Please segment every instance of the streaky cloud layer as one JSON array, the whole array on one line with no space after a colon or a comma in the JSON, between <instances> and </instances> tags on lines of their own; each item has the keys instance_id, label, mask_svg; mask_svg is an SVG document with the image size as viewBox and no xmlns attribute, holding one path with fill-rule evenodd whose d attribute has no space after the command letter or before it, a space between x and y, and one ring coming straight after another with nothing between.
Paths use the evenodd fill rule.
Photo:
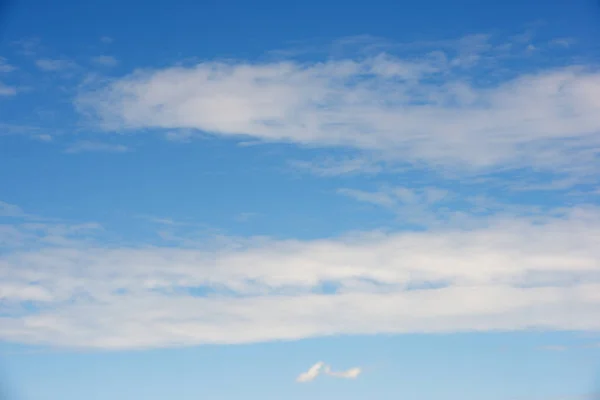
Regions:
<instances>
[{"instance_id":1,"label":"streaky cloud layer","mask_svg":"<svg viewBox=\"0 0 600 400\"><path fill-rule=\"evenodd\" d=\"M49 222L15 224L1 232L9 249L0 258L0 291L4 312L0 320L0 338L11 341L88 348L137 348L219 343L245 343L346 334L477 331L542 329L596 331L600 329L600 211L593 207L568 209L545 216L523 217L497 216L467 227L440 227L426 231L365 232L328 239L288 240L231 237L216 247L110 247L93 239L94 225L56 226ZM7 207L15 215L17 208ZM36 236L28 235L35 228Z\"/></svg>"},{"instance_id":2,"label":"streaky cloud layer","mask_svg":"<svg viewBox=\"0 0 600 400\"><path fill-rule=\"evenodd\" d=\"M600 149L600 74L592 66L570 65L539 68L502 75L472 66L467 67L450 62L444 55L428 52L419 57L404 58L384 53L365 58L332 59L320 62L302 63L291 60L265 63L207 61L191 67L173 67L160 70L140 70L92 90L82 92L75 103L81 111L95 117L101 126L108 130L175 129L194 129L223 136L238 137L247 136L270 142L289 142L314 146L347 146L364 151L384 153L386 157L418 165L434 166L463 171L488 171L499 168L533 168L557 172L563 169L587 169L596 164L596 155Z\"/></svg>"}]
</instances>

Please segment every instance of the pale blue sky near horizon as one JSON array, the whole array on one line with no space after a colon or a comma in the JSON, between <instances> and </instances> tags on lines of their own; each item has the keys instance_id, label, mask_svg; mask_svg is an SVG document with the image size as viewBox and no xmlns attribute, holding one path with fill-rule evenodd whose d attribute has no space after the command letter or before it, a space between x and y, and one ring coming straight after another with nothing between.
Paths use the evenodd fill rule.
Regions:
<instances>
[{"instance_id":1,"label":"pale blue sky near horizon","mask_svg":"<svg viewBox=\"0 0 600 400\"><path fill-rule=\"evenodd\" d=\"M545 400L593 399L600 380L600 189L598 177L600 142L600 4L594 0L552 1L335 1L275 2L65 0L60 5L32 0L13 0L1 9L0 30L0 383L13 399L33 400L108 399L290 399L321 398ZM320 360L336 371L360 368L360 375L352 379L322 373L312 381L298 384L296 378Z\"/></svg>"}]
</instances>

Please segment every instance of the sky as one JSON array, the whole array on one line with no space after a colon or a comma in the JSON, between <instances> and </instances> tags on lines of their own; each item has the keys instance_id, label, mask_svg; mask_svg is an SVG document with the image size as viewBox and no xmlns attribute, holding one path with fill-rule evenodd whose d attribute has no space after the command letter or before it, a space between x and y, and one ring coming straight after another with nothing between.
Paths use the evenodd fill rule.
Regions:
<instances>
[{"instance_id":1,"label":"sky","mask_svg":"<svg viewBox=\"0 0 600 400\"><path fill-rule=\"evenodd\" d=\"M600 57L600 4L594 1L489 0L344 2L328 0L296 2L254 1L65 0L60 4L30 0L3 0L0 14L0 396L22 400L129 399L309 399L590 400L600 391Z\"/></svg>"}]
</instances>

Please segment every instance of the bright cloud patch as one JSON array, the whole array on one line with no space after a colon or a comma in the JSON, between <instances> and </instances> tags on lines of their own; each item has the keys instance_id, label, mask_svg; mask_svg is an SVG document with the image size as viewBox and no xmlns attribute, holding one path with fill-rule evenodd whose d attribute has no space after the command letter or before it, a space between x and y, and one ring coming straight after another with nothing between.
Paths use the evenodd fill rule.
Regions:
<instances>
[{"instance_id":1,"label":"bright cloud patch","mask_svg":"<svg viewBox=\"0 0 600 400\"><path fill-rule=\"evenodd\" d=\"M487 170L494 167L533 167L553 170L566 167L589 167L600 148L600 73L582 65L531 69L528 73L506 70L499 58L485 71L478 57L449 58L445 53L433 51L408 58L383 53L365 58L332 59L321 62L303 63L289 60L269 63L204 62L192 67L174 67L161 70L141 70L93 91L82 93L77 102L79 109L98 117L104 128L118 130L151 128L176 129L195 129L225 136L249 136L266 141L281 141L320 146L349 146L359 150L381 152L405 162L474 170Z\"/></svg>"},{"instance_id":2,"label":"bright cloud patch","mask_svg":"<svg viewBox=\"0 0 600 400\"><path fill-rule=\"evenodd\" d=\"M312 381L317 378L321 374L325 374L332 377L348 379L355 379L359 376L362 371L361 368L356 367L350 369L346 371L332 371L330 366L325 364L324 362L318 362L312 366L309 370L301 374L297 377L296 381L300 383L306 383Z\"/></svg>"},{"instance_id":3,"label":"bright cloud patch","mask_svg":"<svg viewBox=\"0 0 600 400\"><path fill-rule=\"evenodd\" d=\"M494 217L471 228L441 228L424 232L382 233L372 232L319 240L229 239L218 246L190 247L106 247L91 238L81 241L92 226L63 226L29 220L0 226L0 241L4 250L0 258L1 338L9 341L98 348L126 348L287 340L339 334L359 334L540 329L561 330L600 330L600 211L594 207L557 211L554 216L523 218ZM11 216L21 214L8 207Z\"/></svg>"},{"instance_id":4,"label":"bright cloud patch","mask_svg":"<svg viewBox=\"0 0 600 400\"><path fill-rule=\"evenodd\" d=\"M304 383L309 382L313 380L320 374L323 369L325 365L323 362L317 362L316 364L311 367L308 371L302 373L297 377L296 381L300 383Z\"/></svg>"}]
</instances>

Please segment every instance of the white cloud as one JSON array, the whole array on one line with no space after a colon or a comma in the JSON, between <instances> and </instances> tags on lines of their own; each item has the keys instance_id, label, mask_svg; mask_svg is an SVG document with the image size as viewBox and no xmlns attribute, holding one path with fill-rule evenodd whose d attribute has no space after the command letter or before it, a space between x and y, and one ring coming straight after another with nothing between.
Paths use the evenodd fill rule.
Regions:
<instances>
[{"instance_id":1,"label":"white cloud","mask_svg":"<svg viewBox=\"0 0 600 400\"><path fill-rule=\"evenodd\" d=\"M376 174L383 171L384 167L381 162L363 157L345 158L335 158L329 157L324 159L312 161L308 161L294 160L289 162L289 165L295 168L308 171L316 175L326 177L344 175L348 175L356 173L367 174ZM394 170L388 167L386 171Z\"/></svg>"},{"instance_id":2,"label":"white cloud","mask_svg":"<svg viewBox=\"0 0 600 400\"><path fill-rule=\"evenodd\" d=\"M347 379L355 379L361 374L362 370L362 369L357 367L349 369L345 371L332 371L328 365L325 369L325 373L330 376Z\"/></svg>"},{"instance_id":3,"label":"white cloud","mask_svg":"<svg viewBox=\"0 0 600 400\"><path fill-rule=\"evenodd\" d=\"M489 217L497 218L499 216L515 218L521 216L547 216L554 215L560 208L549 209L548 205L536 204L505 203L487 195L475 194L467 195L433 186L410 187L398 186L380 185L376 190L367 190L347 188L338 189L337 193L362 203L371 204L382 208L392 213L403 222L428 228L447 226L460 226L464 227L472 223L480 224ZM547 191L554 190L563 190L582 182L578 180L565 179L543 184L530 184L520 181L500 184L500 190L510 190L515 193L527 190ZM581 192L570 191L569 196L588 196L594 193L589 191ZM487 188L493 187L488 184Z\"/></svg>"},{"instance_id":4,"label":"white cloud","mask_svg":"<svg viewBox=\"0 0 600 400\"><path fill-rule=\"evenodd\" d=\"M296 381L300 383L304 383L309 382L315 379L321 372L325 365L323 362L318 362L311 367L310 367L308 371L302 373L297 377Z\"/></svg>"},{"instance_id":5,"label":"white cloud","mask_svg":"<svg viewBox=\"0 0 600 400\"><path fill-rule=\"evenodd\" d=\"M369 191L354 189L343 188L338 190L338 193L344 195L351 197L358 201L389 207L396 207L401 205L419 207L428 207L438 203L444 202L446 200L451 199L456 195L446 190L434 187L423 187L416 189L400 186L384 186L376 191Z\"/></svg>"},{"instance_id":6,"label":"white cloud","mask_svg":"<svg viewBox=\"0 0 600 400\"><path fill-rule=\"evenodd\" d=\"M71 61L63 59L39 59L34 62L38 68L45 71L61 71L72 68L76 65Z\"/></svg>"},{"instance_id":7,"label":"white cloud","mask_svg":"<svg viewBox=\"0 0 600 400\"><path fill-rule=\"evenodd\" d=\"M359 201L369 203L375 204L380 206L391 207L397 205L397 200L392 197L389 193L381 192L369 192L361 190L343 188L338 190L338 193L344 195L351 197Z\"/></svg>"},{"instance_id":8,"label":"white cloud","mask_svg":"<svg viewBox=\"0 0 600 400\"><path fill-rule=\"evenodd\" d=\"M17 251L25 249L35 249L58 246L70 246L77 247L81 245L89 245L89 240L95 239L90 234L101 229L101 225L94 223L71 224L25 212L21 207L0 200L0 250L5 251ZM5 266L0 257L0 269ZM80 237L83 233L86 237ZM8 273L11 271L2 271Z\"/></svg>"},{"instance_id":9,"label":"white cloud","mask_svg":"<svg viewBox=\"0 0 600 400\"><path fill-rule=\"evenodd\" d=\"M79 141L69 146L64 152L70 153L91 152L102 152L121 153L126 152L129 150L127 146L118 144L113 144L100 142L88 141Z\"/></svg>"},{"instance_id":10,"label":"white cloud","mask_svg":"<svg viewBox=\"0 0 600 400\"><path fill-rule=\"evenodd\" d=\"M480 56L489 49L482 38L464 43L465 50L452 59L440 51L406 59L387 54L310 63L287 61L260 64L244 62L205 62L189 68L176 67L159 70L141 70L110 83L99 90L80 94L76 103L80 110L97 116L104 128L117 130L150 128L177 129L195 129L219 135L251 137L265 141L284 142L323 146L349 146L362 151L376 151L417 166L433 166L483 172L498 167L532 167L556 171L568 167L593 168L596 164L595 157L600 148L600 75L595 69L579 66L523 71L510 71L511 75L501 76L498 71L477 69L492 56ZM488 81L482 84L482 76L488 77Z\"/></svg>"},{"instance_id":11,"label":"white cloud","mask_svg":"<svg viewBox=\"0 0 600 400\"><path fill-rule=\"evenodd\" d=\"M96 241L73 241L91 227L56 228L51 232L46 224L36 231L32 224L0 226L0 241L6 249L0 255L2 305L12 311L0 318L0 338L9 341L95 348L129 348L286 340L340 334L413 333L536 329L600 331L600 209L579 207L549 216L525 218L493 217L472 227L442 226L430 231L394 233L366 232L335 238L303 241L260 238L229 238L218 245L209 241L185 247L104 245ZM319 291L324 283L338 287L334 294ZM36 307L19 308L29 299Z\"/></svg>"},{"instance_id":12,"label":"white cloud","mask_svg":"<svg viewBox=\"0 0 600 400\"><path fill-rule=\"evenodd\" d=\"M92 58L92 62L99 65L110 67L116 66L118 64L118 60L114 57L113 56L101 55L102 56L97 56Z\"/></svg>"},{"instance_id":13,"label":"white cloud","mask_svg":"<svg viewBox=\"0 0 600 400\"><path fill-rule=\"evenodd\" d=\"M359 202L371 204L381 207L394 214L398 220L405 224L429 228L453 225L466 226L463 224L480 223L485 219L473 219L474 216L501 215L515 217L521 215L542 215L544 212L543 208L532 205L527 206L516 204L507 204L496 201L492 198L480 195L463 196L451 191L435 187L427 186L414 188L399 186L381 186L376 190L371 191L346 188L338 189L337 193L351 198Z\"/></svg>"},{"instance_id":14,"label":"white cloud","mask_svg":"<svg viewBox=\"0 0 600 400\"><path fill-rule=\"evenodd\" d=\"M330 366L325 364L324 362L320 361L315 364L307 371L302 373L297 377L296 381L300 383L305 383L310 382L317 378L321 374L323 373L329 376L340 378L349 379L355 379L359 376L362 371L360 367L352 368L346 371L332 371Z\"/></svg>"}]
</instances>

